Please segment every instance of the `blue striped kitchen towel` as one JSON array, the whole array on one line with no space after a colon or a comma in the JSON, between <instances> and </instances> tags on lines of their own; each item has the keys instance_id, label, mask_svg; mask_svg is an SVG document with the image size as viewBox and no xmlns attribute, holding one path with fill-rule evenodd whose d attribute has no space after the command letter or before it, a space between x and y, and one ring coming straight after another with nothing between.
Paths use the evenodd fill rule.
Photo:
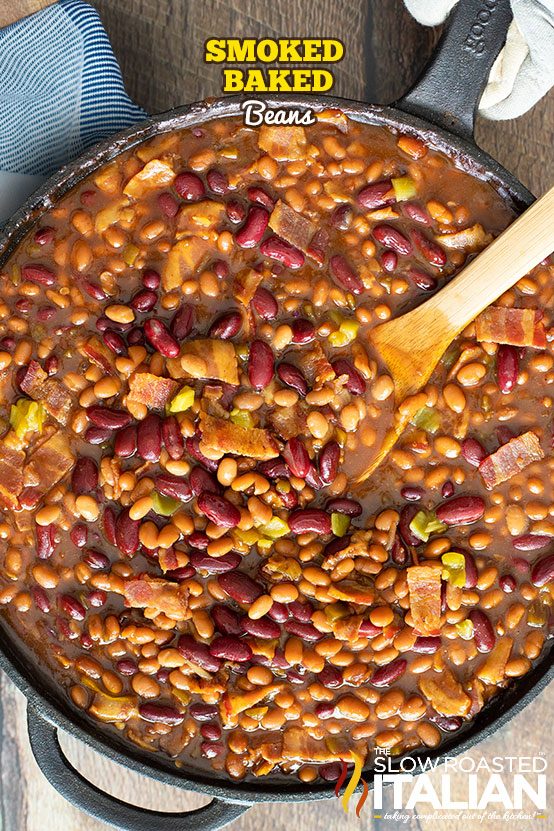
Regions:
<instances>
[{"instance_id":1,"label":"blue striped kitchen towel","mask_svg":"<svg viewBox=\"0 0 554 831\"><path fill-rule=\"evenodd\" d=\"M106 33L96 10L81 0L60 0L55 4L0 31L0 224L4 221L46 177L96 142L144 118L145 112L131 101L124 88L120 70Z\"/></svg>"}]
</instances>

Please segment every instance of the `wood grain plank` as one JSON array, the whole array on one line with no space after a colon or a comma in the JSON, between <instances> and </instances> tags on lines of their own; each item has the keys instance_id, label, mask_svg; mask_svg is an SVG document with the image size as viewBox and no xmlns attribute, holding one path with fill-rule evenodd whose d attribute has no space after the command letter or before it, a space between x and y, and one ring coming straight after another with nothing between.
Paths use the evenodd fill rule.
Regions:
<instances>
[{"instance_id":1,"label":"wood grain plank","mask_svg":"<svg viewBox=\"0 0 554 831\"><path fill-rule=\"evenodd\" d=\"M0 28L7 26L16 21L24 18L48 6L53 4L56 0L10 0L10 2L0 6Z\"/></svg>"}]
</instances>

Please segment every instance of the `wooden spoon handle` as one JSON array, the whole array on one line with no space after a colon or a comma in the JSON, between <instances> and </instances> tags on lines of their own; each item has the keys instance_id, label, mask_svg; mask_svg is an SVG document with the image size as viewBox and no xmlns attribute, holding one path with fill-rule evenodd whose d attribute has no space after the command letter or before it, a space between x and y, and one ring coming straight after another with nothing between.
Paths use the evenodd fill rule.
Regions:
<instances>
[{"instance_id":1,"label":"wooden spoon handle","mask_svg":"<svg viewBox=\"0 0 554 831\"><path fill-rule=\"evenodd\" d=\"M456 277L452 280L434 296L411 313L414 321L420 316L425 322L425 339L432 343L435 336L443 341L446 327L450 341L488 306L496 300L541 261L554 251L554 189L553 187L516 220ZM434 310L438 313L433 317Z\"/></svg>"}]
</instances>

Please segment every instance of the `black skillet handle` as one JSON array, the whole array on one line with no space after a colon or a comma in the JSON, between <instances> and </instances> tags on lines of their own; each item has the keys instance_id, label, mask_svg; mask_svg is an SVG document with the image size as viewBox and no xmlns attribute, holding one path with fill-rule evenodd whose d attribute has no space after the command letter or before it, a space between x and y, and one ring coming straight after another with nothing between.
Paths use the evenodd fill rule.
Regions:
<instances>
[{"instance_id":1,"label":"black skillet handle","mask_svg":"<svg viewBox=\"0 0 554 831\"><path fill-rule=\"evenodd\" d=\"M45 720L32 708L28 706L27 721L31 748L38 766L51 785L68 801L90 816L121 831L216 831L239 817L249 808L251 804L223 802L215 798L207 805L189 812L169 813L150 810L131 805L105 793L84 778L71 764L65 756L59 744L57 728Z\"/></svg>"},{"instance_id":2,"label":"black skillet handle","mask_svg":"<svg viewBox=\"0 0 554 831\"><path fill-rule=\"evenodd\" d=\"M510 0L459 0L430 62L412 89L394 105L401 110L417 116L465 139L472 139L476 110L491 68L505 41L508 28L512 18Z\"/></svg>"}]
</instances>

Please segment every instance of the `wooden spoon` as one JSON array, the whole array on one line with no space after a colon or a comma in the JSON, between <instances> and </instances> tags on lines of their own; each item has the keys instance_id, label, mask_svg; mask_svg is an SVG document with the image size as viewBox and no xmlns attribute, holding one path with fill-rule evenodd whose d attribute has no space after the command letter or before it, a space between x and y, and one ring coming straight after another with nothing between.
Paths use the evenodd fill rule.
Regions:
<instances>
[{"instance_id":1,"label":"wooden spoon","mask_svg":"<svg viewBox=\"0 0 554 831\"><path fill-rule=\"evenodd\" d=\"M361 482L382 462L398 439L410 417L409 408L401 408L402 403L424 387L440 359L452 341L478 315L540 262L554 251L554 188L551 189L528 209L438 293L412 311L378 326L371 331L370 339L386 365L394 382L396 409L394 424L386 435L376 456L356 481Z\"/></svg>"}]
</instances>

